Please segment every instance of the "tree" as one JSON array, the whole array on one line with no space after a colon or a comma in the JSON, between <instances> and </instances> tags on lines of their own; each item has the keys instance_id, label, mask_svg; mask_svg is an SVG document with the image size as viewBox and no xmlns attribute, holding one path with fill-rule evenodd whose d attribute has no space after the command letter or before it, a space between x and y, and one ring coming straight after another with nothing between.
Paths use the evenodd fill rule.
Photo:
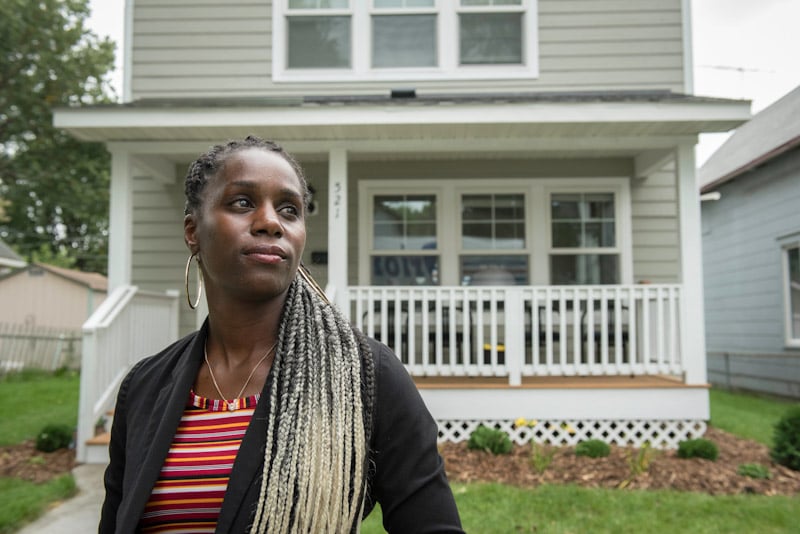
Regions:
<instances>
[{"instance_id":1,"label":"tree","mask_svg":"<svg viewBox=\"0 0 800 534\"><path fill-rule=\"evenodd\" d=\"M52 108L107 103L113 100L108 78L114 59L114 45L108 38L100 39L84 26L89 13L88 0L0 0L0 198L5 199L5 220L0 220L0 237L24 256L30 258L60 258L84 270L105 272L107 260L109 176L110 157L102 144L80 142L52 125Z\"/></svg>"}]
</instances>

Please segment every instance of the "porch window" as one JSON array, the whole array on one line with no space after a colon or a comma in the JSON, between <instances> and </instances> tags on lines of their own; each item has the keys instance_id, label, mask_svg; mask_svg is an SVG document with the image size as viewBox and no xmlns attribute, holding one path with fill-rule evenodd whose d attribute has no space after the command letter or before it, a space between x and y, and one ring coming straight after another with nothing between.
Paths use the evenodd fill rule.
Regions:
<instances>
[{"instance_id":1,"label":"porch window","mask_svg":"<svg viewBox=\"0 0 800 534\"><path fill-rule=\"evenodd\" d=\"M464 252L460 257L460 276L462 285L523 285L528 283L528 256L525 251L525 206L523 194L463 194L461 198L461 247ZM508 251L521 251L515 255Z\"/></svg>"},{"instance_id":2,"label":"porch window","mask_svg":"<svg viewBox=\"0 0 800 534\"><path fill-rule=\"evenodd\" d=\"M613 193L552 193L550 205L551 231L550 276L552 284L616 284L619 280L619 252L617 248L615 199Z\"/></svg>"},{"instance_id":3,"label":"porch window","mask_svg":"<svg viewBox=\"0 0 800 534\"><path fill-rule=\"evenodd\" d=\"M273 80L278 81L343 81L431 79L461 79L534 78L538 76L536 0L281 0L273 3Z\"/></svg>"},{"instance_id":4,"label":"porch window","mask_svg":"<svg viewBox=\"0 0 800 534\"><path fill-rule=\"evenodd\" d=\"M435 285L439 283L439 255L437 241L437 215L435 195L376 195L373 199L373 226L371 268L371 284L376 285Z\"/></svg>"},{"instance_id":5,"label":"porch window","mask_svg":"<svg viewBox=\"0 0 800 534\"><path fill-rule=\"evenodd\" d=\"M784 267L785 275L784 279L785 289L785 300L787 345L800 347L800 244L784 248Z\"/></svg>"}]
</instances>

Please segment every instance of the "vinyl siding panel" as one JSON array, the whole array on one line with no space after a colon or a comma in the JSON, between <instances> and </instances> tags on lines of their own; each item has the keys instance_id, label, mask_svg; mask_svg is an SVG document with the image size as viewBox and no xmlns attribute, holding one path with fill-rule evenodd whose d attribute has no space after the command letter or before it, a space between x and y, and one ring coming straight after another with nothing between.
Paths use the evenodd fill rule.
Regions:
<instances>
[{"instance_id":1,"label":"vinyl siding panel","mask_svg":"<svg viewBox=\"0 0 800 534\"><path fill-rule=\"evenodd\" d=\"M680 261L679 216L675 164L670 162L661 170L643 179L633 180L631 186L632 208L632 225L634 281L647 280L656 283L674 283L680 281Z\"/></svg>"},{"instance_id":2,"label":"vinyl siding panel","mask_svg":"<svg viewBox=\"0 0 800 534\"><path fill-rule=\"evenodd\" d=\"M146 290L162 292L171 289L184 293L184 266L189 253L183 241L183 205L182 182L177 180L178 172L176 167L176 181L171 184L166 184L145 176L134 177L133 184L132 283ZM194 316L183 303L181 299L179 329L181 334L194 330Z\"/></svg>"},{"instance_id":3,"label":"vinyl siding panel","mask_svg":"<svg viewBox=\"0 0 800 534\"><path fill-rule=\"evenodd\" d=\"M513 79L438 81L409 78L389 81L278 83L272 82L272 13L270 0L237 0L227 3L210 0L137 0L134 5L132 64L132 95L134 99L174 97L242 97L308 94L343 94L384 93L399 83L417 88L419 92L465 92L669 89L681 92L684 85L681 0L582 0L578 1L538 0L538 47L539 77L535 79Z\"/></svg>"},{"instance_id":4,"label":"vinyl siding panel","mask_svg":"<svg viewBox=\"0 0 800 534\"><path fill-rule=\"evenodd\" d=\"M784 348L783 289L780 238L800 232L800 151L794 150L721 187L722 200L702 203L704 280L707 349L715 353L759 354L798 353Z\"/></svg>"}]
</instances>

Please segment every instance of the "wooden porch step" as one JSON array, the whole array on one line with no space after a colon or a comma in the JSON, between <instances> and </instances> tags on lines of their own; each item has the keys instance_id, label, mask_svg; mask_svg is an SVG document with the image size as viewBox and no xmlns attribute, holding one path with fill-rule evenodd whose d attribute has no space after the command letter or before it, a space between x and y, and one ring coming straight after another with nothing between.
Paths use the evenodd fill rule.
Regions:
<instances>
[{"instance_id":1,"label":"wooden porch step","mask_svg":"<svg viewBox=\"0 0 800 534\"><path fill-rule=\"evenodd\" d=\"M441 377L426 377L414 376L413 380L419 389L500 389L504 388L523 389L620 389L687 388L709 388L709 384L695 385L688 385L684 383L677 377L666 375L620 375L616 376L591 376L523 377L521 385L514 387L510 386L507 377L473 377L465 376Z\"/></svg>"},{"instance_id":2,"label":"wooden porch step","mask_svg":"<svg viewBox=\"0 0 800 534\"><path fill-rule=\"evenodd\" d=\"M86 439L86 444L90 446L105 445L107 446L110 442L110 432L104 432L93 437L87 440Z\"/></svg>"}]
</instances>

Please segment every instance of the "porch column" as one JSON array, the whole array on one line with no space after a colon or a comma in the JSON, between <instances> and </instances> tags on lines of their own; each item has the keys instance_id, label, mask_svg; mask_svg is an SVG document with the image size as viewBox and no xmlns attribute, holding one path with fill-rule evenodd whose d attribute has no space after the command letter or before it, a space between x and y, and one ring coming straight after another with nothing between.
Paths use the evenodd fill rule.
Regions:
<instances>
[{"instance_id":1,"label":"porch column","mask_svg":"<svg viewBox=\"0 0 800 534\"><path fill-rule=\"evenodd\" d=\"M686 383L690 385L705 384L707 380L706 375L706 355L704 317L703 275L702 268L701 217L699 193L695 177L694 144L685 143L678 146L676 168L679 200L682 289L680 333L681 353L686 373Z\"/></svg>"},{"instance_id":2,"label":"porch column","mask_svg":"<svg viewBox=\"0 0 800 534\"><path fill-rule=\"evenodd\" d=\"M348 181L347 154L345 148L332 148L329 153L329 189L328 193L329 203L328 238L328 291L333 290L333 301L339 308L345 316L349 318L349 310L347 294L348 280Z\"/></svg>"},{"instance_id":3,"label":"porch column","mask_svg":"<svg viewBox=\"0 0 800 534\"><path fill-rule=\"evenodd\" d=\"M132 240L132 175L131 157L128 152L121 149L109 147L111 158L109 231L108 266L108 283L109 295L114 288L131 284Z\"/></svg>"}]
</instances>

